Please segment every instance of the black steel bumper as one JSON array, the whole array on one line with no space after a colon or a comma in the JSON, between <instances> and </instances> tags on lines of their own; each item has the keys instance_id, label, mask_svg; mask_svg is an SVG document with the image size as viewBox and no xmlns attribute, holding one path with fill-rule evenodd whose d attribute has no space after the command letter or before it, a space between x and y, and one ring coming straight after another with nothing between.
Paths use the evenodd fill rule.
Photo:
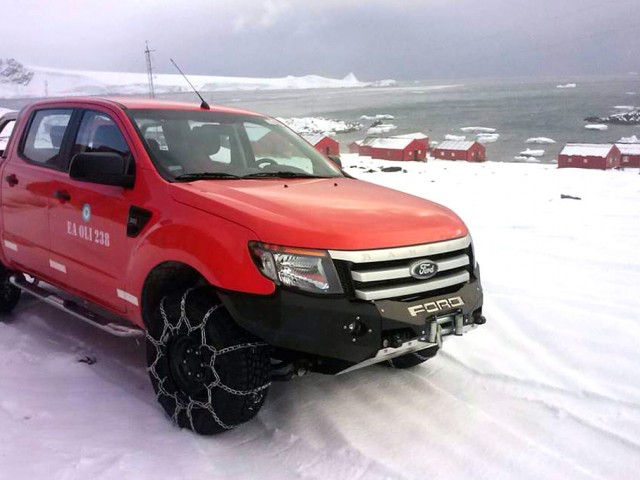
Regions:
<instances>
[{"instance_id":1,"label":"black steel bumper","mask_svg":"<svg viewBox=\"0 0 640 480\"><path fill-rule=\"evenodd\" d=\"M372 358L383 348L399 346L412 339L434 337L433 326L437 323L442 326L438 335L460 335L474 325L484 323L482 312L483 295L477 267L472 280L457 290L433 297L426 293L408 300L385 300L371 301L353 300L343 297L325 297L308 295L281 289L271 296L258 296L226 291L219 293L223 303L238 324L275 347L356 364ZM447 320L451 318L451 325L442 325Z\"/></svg>"}]
</instances>

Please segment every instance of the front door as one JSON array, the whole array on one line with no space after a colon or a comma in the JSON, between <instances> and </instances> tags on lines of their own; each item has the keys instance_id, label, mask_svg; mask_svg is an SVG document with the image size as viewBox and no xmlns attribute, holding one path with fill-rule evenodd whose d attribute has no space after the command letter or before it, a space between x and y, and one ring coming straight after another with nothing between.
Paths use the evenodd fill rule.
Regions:
<instances>
[{"instance_id":1,"label":"front door","mask_svg":"<svg viewBox=\"0 0 640 480\"><path fill-rule=\"evenodd\" d=\"M55 273L55 263L51 264L49 259L50 238L48 214L53 192L53 178L63 166L63 153L61 149L73 113L73 109L44 109L33 112L26 135L18 150L18 154L11 152L6 160L2 172L3 185L1 189L3 225L2 236L2 248L7 258L17 267L40 277L49 278Z\"/></svg>"},{"instance_id":2,"label":"front door","mask_svg":"<svg viewBox=\"0 0 640 480\"><path fill-rule=\"evenodd\" d=\"M128 262L130 243L126 233L128 216L133 190L119 187L76 181L65 175L58 178L53 187L54 195L49 215L52 259L59 264L58 281L98 303L118 311L125 311L127 302L134 303L123 289ZM97 152L112 152L130 158L131 151L117 123L106 113L95 111L84 111L70 154Z\"/></svg>"}]
</instances>

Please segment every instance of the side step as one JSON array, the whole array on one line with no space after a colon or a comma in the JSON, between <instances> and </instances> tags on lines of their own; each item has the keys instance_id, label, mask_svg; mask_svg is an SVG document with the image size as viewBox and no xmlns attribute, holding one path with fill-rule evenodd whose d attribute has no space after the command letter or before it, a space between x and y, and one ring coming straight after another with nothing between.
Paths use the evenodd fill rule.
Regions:
<instances>
[{"instance_id":1,"label":"side step","mask_svg":"<svg viewBox=\"0 0 640 480\"><path fill-rule=\"evenodd\" d=\"M66 312L79 319L99 329L116 336L121 337L141 337L145 335L144 331L137 327L115 323L100 315L91 311L84 307L70 300L65 300L54 293L29 282L25 280L22 275L13 275L9 280L11 284L24 291L42 300L48 304Z\"/></svg>"}]
</instances>

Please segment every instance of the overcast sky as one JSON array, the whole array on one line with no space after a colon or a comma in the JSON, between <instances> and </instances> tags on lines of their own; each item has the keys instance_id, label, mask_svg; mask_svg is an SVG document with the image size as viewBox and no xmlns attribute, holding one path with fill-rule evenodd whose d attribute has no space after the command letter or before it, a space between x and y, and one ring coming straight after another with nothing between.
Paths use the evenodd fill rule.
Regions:
<instances>
[{"instance_id":1,"label":"overcast sky","mask_svg":"<svg viewBox=\"0 0 640 480\"><path fill-rule=\"evenodd\" d=\"M316 74L339 78L353 71L362 80L389 78L411 79L627 73L640 70L640 0L232 0L3 0L0 9L1 28L0 58L14 57L27 65L96 70L145 71L144 44L146 39L154 50L154 63L157 72L174 73L168 58L173 57L188 73L233 76L274 76Z\"/></svg>"}]
</instances>

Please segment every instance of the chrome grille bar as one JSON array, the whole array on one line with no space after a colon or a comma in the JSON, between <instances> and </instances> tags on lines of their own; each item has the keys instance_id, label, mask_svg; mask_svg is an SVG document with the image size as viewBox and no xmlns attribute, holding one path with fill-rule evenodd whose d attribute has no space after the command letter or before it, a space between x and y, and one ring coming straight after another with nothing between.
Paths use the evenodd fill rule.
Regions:
<instances>
[{"instance_id":1,"label":"chrome grille bar","mask_svg":"<svg viewBox=\"0 0 640 480\"><path fill-rule=\"evenodd\" d=\"M446 253L467 248L471 242L471 238L468 234L467 236L452 240L412 246L382 249L350 251L340 250L329 250L329 254L333 260L342 260L357 263L363 263L378 262L425 257Z\"/></svg>"},{"instance_id":2,"label":"chrome grille bar","mask_svg":"<svg viewBox=\"0 0 640 480\"><path fill-rule=\"evenodd\" d=\"M365 300L373 300L384 299L403 296L426 292L440 289L455 285L464 283L470 280L469 272L464 271L462 272L446 276L441 276L436 279L412 283L398 286L355 290L355 296L360 299Z\"/></svg>"},{"instance_id":3,"label":"chrome grille bar","mask_svg":"<svg viewBox=\"0 0 640 480\"><path fill-rule=\"evenodd\" d=\"M351 271L353 280L360 282L371 282L407 278L411 277L409 265L385 269L361 271ZM468 255L460 255L455 257L445 259L435 262L438 266L438 272L441 272L467 266L470 262Z\"/></svg>"}]
</instances>

